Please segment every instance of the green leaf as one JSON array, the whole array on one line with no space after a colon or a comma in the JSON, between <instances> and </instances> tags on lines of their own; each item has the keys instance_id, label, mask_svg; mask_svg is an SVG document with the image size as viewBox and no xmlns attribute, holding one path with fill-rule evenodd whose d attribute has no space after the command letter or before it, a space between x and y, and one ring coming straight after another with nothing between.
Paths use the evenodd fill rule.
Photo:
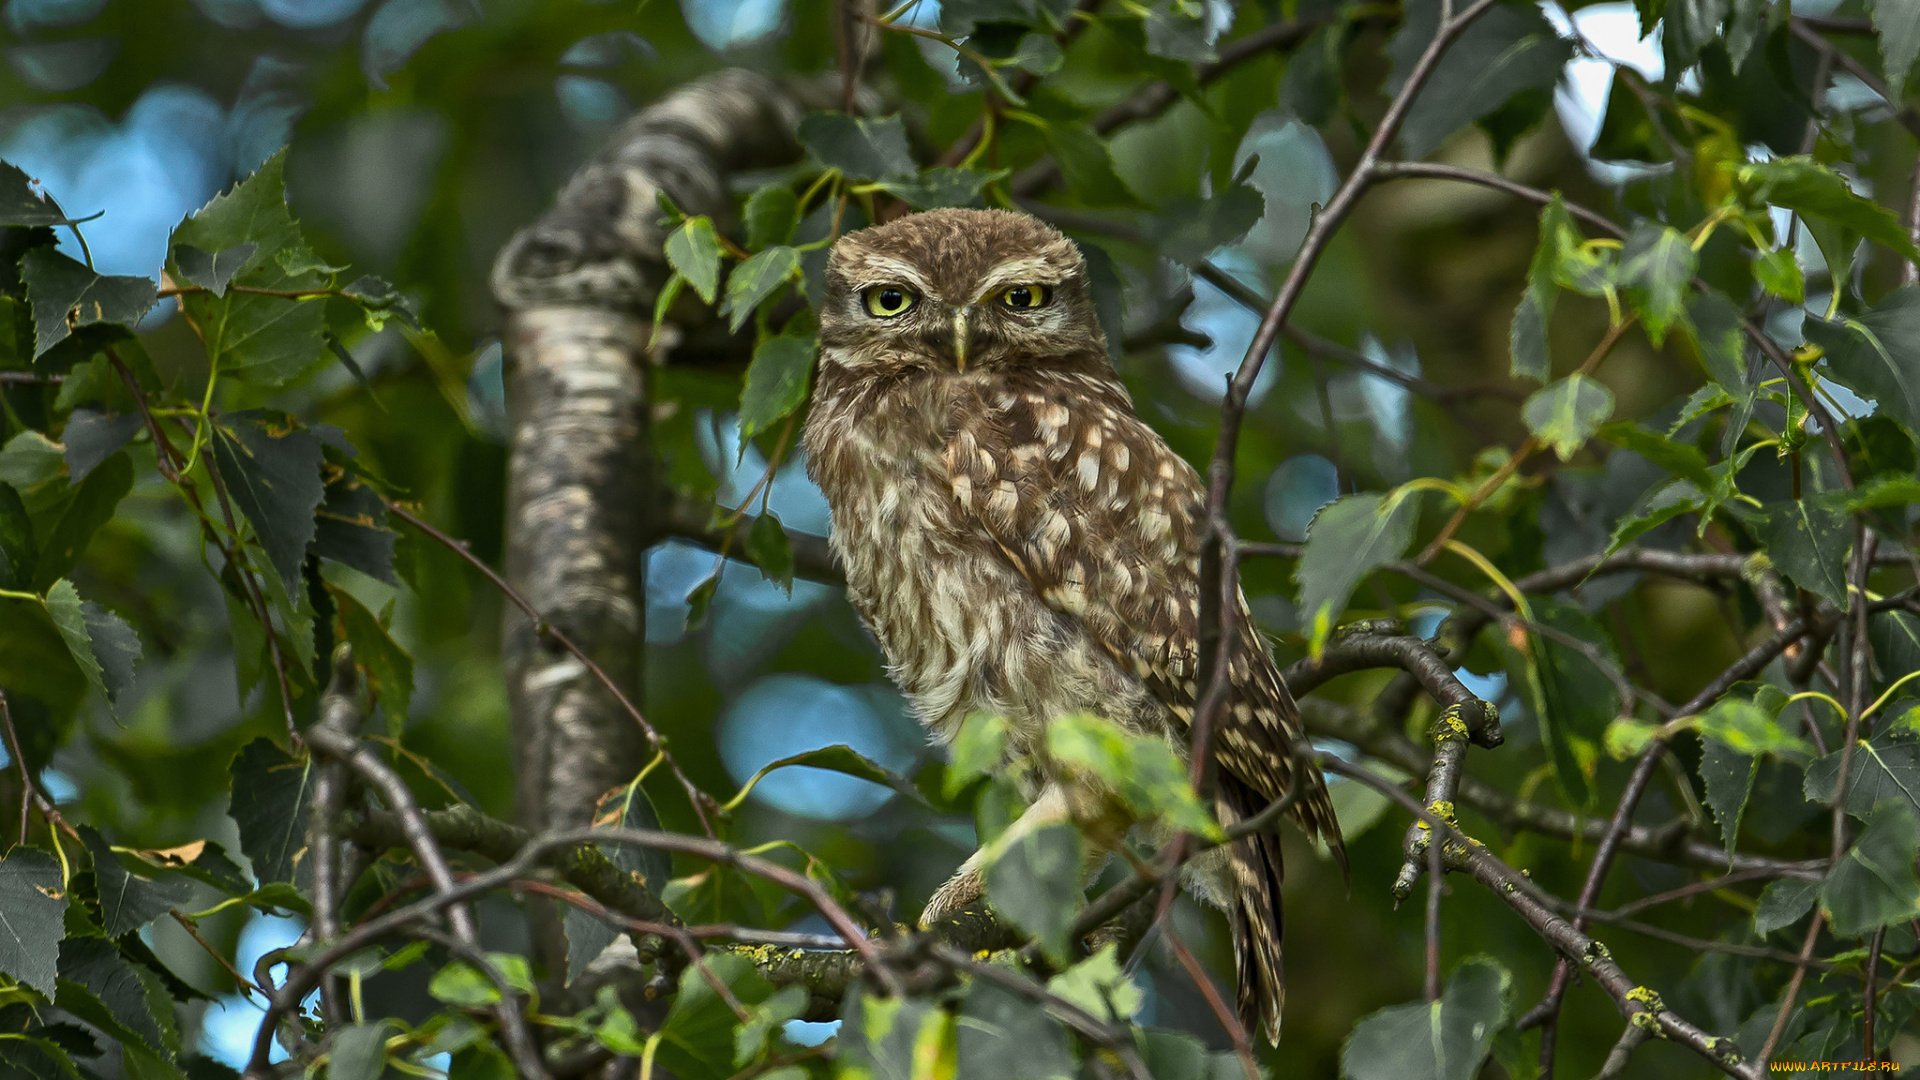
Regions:
<instances>
[{"instance_id":1,"label":"green leaf","mask_svg":"<svg viewBox=\"0 0 1920 1080\"><path fill-rule=\"evenodd\" d=\"M1639 455L1677 477L1688 481L1703 490L1715 486L1705 454L1692 444L1683 443L1629 421L1614 421L1602 425L1597 431L1598 436L1614 445Z\"/></svg>"},{"instance_id":2,"label":"green leaf","mask_svg":"<svg viewBox=\"0 0 1920 1080\"><path fill-rule=\"evenodd\" d=\"M783 334L766 338L754 350L741 397L739 420L743 439L751 438L787 416L806 401L809 381L817 349L817 341L813 335ZM738 281L744 265L732 280Z\"/></svg>"},{"instance_id":3,"label":"green leaf","mask_svg":"<svg viewBox=\"0 0 1920 1080\"><path fill-rule=\"evenodd\" d=\"M1839 863L1829 873L1820 891L1821 906L1828 912L1833 933L1841 938L1861 937L1882 926L1920 916L1920 880L1913 869L1916 850L1920 850L1920 829L1910 805L1890 802L1874 810L1864 832Z\"/></svg>"},{"instance_id":4,"label":"green leaf","mask_svg":"<svg viewBox=\"0 0 1920 1080\"><path fill-rule=\"evenodd\" d=\"M1920 252L1894 212L1852 191L1844 177L1810 157L1794 156L1742 165L1738 171L1739 181L1753 191L1755 198L1826 222L1887 246L1904 258L1920 260Z\"/></svg>"},{"instance_id":5,"label":"green leaf","mask_svg":"<svg viewBox=\"0 0 1920 1080\"><path fill-rule=\"evenodd\" d=\"M1360 1020L1341 1050L1341 1076L1347 1080L1469 1080L1477 1075L1497 1033L1506 1023L1511 977L1501 964L1484 956L1462 961L1455 969L1440 1000L1387 1007Z\"/></svg>"},{"instance_id":6,"label":"green leaf","mask_svg":"<svg viewBox=\"0 0 1920 1080\"><path fill-rule=\"evenodd\" d=\"M322 448L318 436L285 415L268 409L223 414L213 423L213 457L234 504L252 526L257 539L290 593L296 588L308 545L316 536L316 510L326 494L321 474Z\"/></svg>"},{"instance_id":7,"label":"green leaf","mask_svg":"<svg viewBox=\"0 0 1920 1080\"><path fill-rule=\"evenodd\" d=\"M28 175L12 163L0 161L0 226L51 226L65 224L68 219L52 204L35 191Z\"/></svg>"},{"instance_id":8,"label":"green leaf","mask_svg":"<svg viewBox=\"0 0 1920 1080\"><path fill-rule=\"evenodd\" d=\"M1112 1023L1127 1023L1144 1004L1145 996L1117 960L1117 946L1110 942L1101 947L1095 954L1049 980L1047 986L1049 992L1080 1007L1091 1015Z\"/></svg>"},{"instance_id":9,"label":"green leaf","mask_svg":"<svg viewBox=\"0 0 1920 1080\"><path fill-rule=\"evenodd\" d=\"M1767 292L1793 304L1802 304L1805 298L1804 274L1791 248L1783 247L1763 253L1752 261L1754 277Z\"/></svg>"},{"instance_id":10,"label":"green leaf","mask_svg":"<svg viewBox=\"0 0 1920 1080\"><path fill-rule=\"evenodd\" d=\"M1177 200L1166 205L1161 212L1146 219L1144 229L1149 243L1160 255L1190 267L1197 266L1223 245L1232 243L1244 237L1265 214L1265 199L1257 189L1238 183L1211 198Z\"/></svg>"},{"instance_id":11,"label":"green leaf","mask_svg":"<svg viewBox=\"0 0 1920 1080\"><path fill-rule=\"evenodd\" d=\"M809 1004L810 992L805 985L789 985L775 992L762 1003L748 1007L748 1019L736 1029L733 1064L737 1068L742 1068L759 1057L766 1048L767 1040L786 1023L804 1015Z\"/></svg>"},{"instance_id":12,"label":"green leaf","mask_svg":"<svg viewBox=\"0 0 1920 1080\"><path fill-rule=\"evenodd\" d=\"M1772 504L1753 520L1753 528L1775 566L1792 582L1821 596L1844 609L1847 605L1847 586L1843 567L1851 541L1851 524L1847 514L1815 500L1807 499Z\"/></svg>"},{"instance_id":13,"label":"green leaf","mask_svg":"<svg viewBox=\"0 0 1920 1080\"><path fill-rule=\"evenodd\" d=\"M949 748L950 760L944 778L944 796L952 800L976 779L990 774L1000 766L1010 725L1006 717L998 714L979 712L967 716Z\"/></svg>"},{"instance_id":14,"label":"green leaf","mask_svg":"<svg viewBox=\"0 0 1920 1080\"><path fill-rule=\"evenodd\" d=\"M1847 812L1864 821L1883 801L1903 802L1920 814L1920 743L1906 739L1883 737L1861 741L1854 746L1846 802ZM1811 763L1805 770L1804 793L1808 799L1830 805L1835 797L1842 752L1836 751Z\"/></svg>"},{"instance_id":15,"label":"green leaf","mask_svg":"<svg viewBox=\"0 0 1920 1080\"><path fill-rule=\"evenodd\" d=\"M256 879L263 884L276 881L296 881L296 869L304 880L310 868L299 865L304 861L307 823L311 804L311 762L294 760L267 738L257 739L245 746L236 756L230 768L233 783L228 813L238 827L242 850L251 862Z\"/></svg>"},{"instance_id":16,"label":"green leaf","mask_svg":"<svg viewBox=\"0 0 1920 1080\"><path fill-rule=\"evenodd\" d=\"M799 206L797 198L788 186L776 183L756 190L746 203L743 216L747 232L747 245L754 250L789 243L799 220Z\"/></svg>"},{"instance_id":17,"label":"green leaf","mask_svg":"<svg viewBox=\"0 0 1920 1080\"><path fill-rule=\"evenodd\" d=\"M1697 257L1686 236L1671 227L1642 219L1634 228L1623 246L1619 273L1628 298L1640 315L1643 327L1656 347L1662 344L1668 327L1684 316L1687 291L1697 269Z\"/></svg>"},{"instance_id":18,"label":"green leaf","mask_svg":"<svg viewBox=\"0 0 1920 1080\"><path fill-rule=\"evenodd\" d=\"M197 840L187 844L167 849L134 851L131 856L156 870L174 873L205 883L229 895L245 894L253 889L252 883L219 843L211 840Z\"/></svg>"},{"instance_id":19,"label":"green leaf","mask_svg":"<svg viewBox=\"0 0 1920 1080\"><path fill-rule=\"evenodd\" d=\"M326 276L295 261L292 271L279 259L284 251L307 252L305 241L286 204L283 175L285 150L269 158L250 176L194 213L174 231L171 242L176 251L183 244L208 252L223 252L251 243L257 248L231 277L225 296L191 292L180 297L185 311L199 330L218 376L236 377L268 387L280 386L324 360L324 304L235 291L231 286L280 291L302 291L326 288ZM176 258L170 269L184 277Z\"/></svg>"},{"instance_id":20,"label":"green leaf","mask_svg":"<svg viewBox=\"0 0 1920 1080\"><path fill-rule=\"evenodd\" d=\"M1821 890L1821 882L1782 878L1769 883L1761 895L1753 919L1755 933L1763 937L1777 930L1791 926L1800 921L1812 908Z\"/></svg>"},{"instance_id":21,"label":"green leaf","mask_svg":"<svg viewBox=\"0 0 1920 1080\"><path fill-rule=\"evenodd\" d=\"M1108 144L1088 126L1082 123L1057 121L1049 123L1045 129L1046 138L1061 172L1067 190L1087 205L1145 209L1146 205L1128 186L1115 170Z\"/></svg>"},{"instance_id":22,"label":"green leaf","mask_svg":"<svg viewBox=\"0 0 1920 1080\"><path fill-rule=\"evenodd\" d=\"M757 517L748 532L744 542L745 552L759 568L765 578L779 586L790 594L795 566L791 545L786 532L776 514L770 508Z\"/></svg>"},{"instance_id":23,"label":"green leaf","mask_svg":"<svg viewBox=\"0 0 1920 1080\"><path fill-rule=\"evenodd\" d=\"M1689 303L1686 317L1678 326L1690 339L1706 372L1728 396L1739 401L1747 391L1745 344L1741 313L1725 295L1709 288L1695 295Z\"/></svg>"},{"instance_id":24,"label":"green leaf","mask_svg":"<svg viewBox=\"0 0 1920 1080\"><path fill-rule=\"evenodd\" d=\"M20 591L30 591L37 555L30 516L19 494L11 484L0 481L0 587Z\"/></svg>"},{"instance_id":25,"label":"green leaf","mask_svg":"<svg viewBox=\"0 0 1920 1080\"><path fill-rule=\"evenodd\" d=\"M54 990L66 905L59 866L51 855L34 847L14 846L0 860L0 973L52 997Z\"/></svg>"},{"instance_id":26,"label":"green leaf","mask_svg":"<svg viewBox=\"0 0 1920 1080\"><path fill-rule=\"evenodd\" d=\"M1702 738L1723 745L1738 754L1747 756L1772 755L1796 762L1809 762L1814 754L1813 745L1784 731L1773 714L1756 702L1729 696L1721 699L1699 718L1699 732Z\"/></svg>"},{"instance_id":27,"label":"green leaf","mask_svg":"<svg viewBox=\"0 0 1920 1080\"><path fill-rule=\"evenodd\" d=\"M943 166L936 166L923 171L913 179L880 180L877 186L918 210L952 207L979 206L984 188L1010 175L1007 169L986 171Z\"/></svg>"},{"instance_id":28,"label":"green leaf","mask_svg":"<svg viewBox=\"0 0 1920 1080\"><path fill-rule=\"evenodd\" d=\"M371 688L386 711L390 734L397 737L409 718L414 679L414 659L394 641L380 621L350 593L329 584L328 592L332 595L345 638L352 646L355 663L366 672Z\"/></svg>"},{"instance_id":29,"label":"green leaf","mask_svg":"<svg viewBox=\"0 0 1920 1080\"><path fill-rule=\"evenodd\" d=\"M772 988L744 956L728 953L710 953L680 973L678 992L661 1028L657 1060L675 1076L688 1080L721 1080L734 1074L735 1032L740 1023L727 1002L717 993L708 977L727 987L738 1001L750 1007L764 1003L772 994Z\"/></svg>"},{"instance_id":30,"label":"green leaf","mask_svg":"<svg viewBox=\"0 0 1920 1080\"><path fill-rule=\"evenodd\" d=\"M1878 35L1891 101L1900 102L1905 94L1905 83L1920 52L1920 7L1909 0L1873 0L1868 6Z\"/></svg>"},{"instance_id":31,"label":"green leaf","mask_svg":"<svg viewBox=\"0 0 1920 1080\"><path fill-rule=\"evenodd\" d=\"M171 909L186 904L192 897L192 888L188 883L174 879L151 880L134 875L125 869L100 833L90 826L80 826L81 837L91 855L99 892L104 930L109 939L138 931Z\"/></svg>"},{"instance_id":32,"label":"green leaf","mask_svg":"<svg viewBox=\"0 0 1920 1080\"><path fill-rule=\"evenodd\" d=\"M63 579L54 584L46 594L45 607L72 656L92 687L112 705L117 705L120 695L131 686L133 669L141 654L139 642L130 627L118 617L90 602L83 602L71 582Z\"/></svg>"},{"instance_id":33,"label":"green leaf","mask_svg":"<svg viewBox=\"0 0 1920 1080\"><path fill-rule=\"evenodd\" d=\"M1294 573L1300 590L1297 610L1315 642L1324 642L1359 582L1371 571L1399 560L1411 542L1418 511L1410 498L1387 497L1373 492L1342 497L1320 510L1310 526L1307 542Z\"/></svg>"},{"instance_id":34,"label":"green leaf","mask_svg":"<svg viewBox=\"0 0 1920 1080\"><path fill-rule=\"evenodd\" d=\"M862 988L849 994L842 1011L842 1022L836 1058L837 1075L850 1080L927 1080L953 1076L957 1042L955 1019L939 1002L922 998L881 997Z\"/></svg>"},{"instance_id":35,"label":"green leaf","mask_svg":"<svg viewBox=\"0 0 1920 1080\"><path fill-rule=\"evenodd\" d=\"M705 303L711 304L716 300L723 249L713 222L703 215L688 219L668 237L665 243L665 253L670 265L692 286Z\"/></svg>"},{"instance_id":36,"label":"green leaf","mask_svg":"<svg viewBox=\"0 0 1920 1080\"><path fill-rule=\"evenodd\" d=\"M1521 92L1553 88L1571 52L1571 44L1559 37L1543 16L1531 6L1500 4L1485 12L1454 40L1416 96L1401 129L1400 139L1407 158L1420 159L1441 145L1452 133L1494 112ZM1404 22L1388 47L1394 63L1386 89L1395 94L1404 86L1415 62L1434 38L1439 25L1440 0L1417 0L1407 5Z\"/></svg>"},{"instance_id":37,"label":"green leaf","mask_svg":"<svg viewBox=\"0 0 1920 1080\"><path fill-rule=\"evenodd\" d=\"M872 180L913 177L919 171L909 147L904 123L898 115L876 118L853 117L842 113L814 113L803 118L798 129L799 141L812 157L825 167L836 169L853 180Z\"/></svg>"},{"instance_id":38,"label":"green leaf","mask_svg":"<svg viewBox=\"0 0 1920 1080\"><path fill-rule=\"evenodd\" d=\"M993 844L998 854L986 865L985 876L988 897L993 908L1038 940L1046 954L1058 964L1066 960L1071 943L1067 935L1083 903L1085 856L1079 831L1068 825L1049 825L1030 830L1023 828L1010 830Z\"/></svg>"},{"instance_id":39,"label":"green leaf","mask_svg":"<svg viewBox=\"0 0 1920 1080\"><path fill-rule=\"evenodd\" d=\"M1606 554L1610 555L1647 532L1687 513L1705 509L1707 505L1699 490L1688 481L1675 481L1650 494L1617 524L1610 536Z\"/></svg>"},{"instance_id":40,"label":"green leaf","mask_svg":"<svg viewBox=\"0 0 1920 1080\"><path fill-rule=\"evenodd\" d=\"M1530 431L1544 443L1553 448L1562 461L1569 460L1611 415L1614 407L1614 396L1602 383L1575 373L1534 393L1523 406L1523 417Z\"/></svg>"},{"instance_id":41,"label":"green leaf","mask_svg":"<svg viewBox=\"0 0 1920 1080\"><path fill-rule=\"evenodd\" d=\"M1823 348L1826 368L1834 380L1879 403L1883 410L1906 426L1908 432L1920 434L1920 286L1909 285L1889 294L1858 319L1844 316L1830 323L1808 316L1803 327L1808 340Z\"/></svg>"},{"instance_id":42,"label":"green leaf","mask_svg":"<svg viewBox=\"0 0 1920 1080\"><path fill-rule=\"evenodd\" d=\"M1090 714L1069 714L1056 717L1046 728L1046 749L1050 758L1069 773L1092 777L1099 785L1118 794L1124 803L1143 818L1163 820L1169 827L1213 839L1222 838L1219 826L1199 801L1190 784L1188 770L1162 737L1132 734L1115 724Z\"/></svg>"},{"instance_id":43,"label":"green leaf","mask_svg":"<svg viewBox=\"0 0 1920 1080\"><path fill-rule=\"evenodd\" d=\"M384 1021L365 1024L352 1024L334 1034L331 1046L327 1080L378 1080L386 1070L386 1044L392 1024Z\"/></svg>"},{"instance_id":44,"label":"green leaf","mask_svg":"<svg viewBox=\"0 0 1920 1080\"><path fill-rule=\"evenodd\" d=\"M177 245L174 249L174 260L182 278L192 284L207 289L216 297L223 297L233 278L258 249L256 243L245 243L214 253L209 253L191 245Z\"/></svg>"},{"instance_id":45,"label":"green leaf","mask_svg":"<svg viewBox=\"0 0 1920 1080\"><path fill-rule=\"evenodd\" d=\"M143 426L142 418L136 412L117 416L92 409L75 409L62 432L63 456L67 463L69 484L77 485L96 468L124 447Z\"/></svg>"},{"instance_id":46,"label":"green leaf","mask_svg":"<svg viewBox=\"0 0 1920 1080\"><path fill-rule=\"evenodd\" d=\"M75 1066L67 1049L48 1039L36 1038L10 1032L0 1034L0 1061L9 1070L2 1074L9 1080L81 1080L81 1075Z\"/></svg>"},{"instance_id":47,"label":"green leaf","mask_svg":"<svg viewBox=\"0 0 1920 1080\"><path fill-rule=\"evenodd\" d=\"M778 769L790 767L811 767L839 773L886 786L920 804L927 805L925 797L921 795L910 780L868 759L844 744L835 744L769 762L750 777L731 802L737 805L768 774Z\"/></svg>"},{"instance_id":48,"label":"green leaf","mask_svg":"<svg viewBox=\"0 0 1920 1080\"><path fill-rule=\"evenodd\" d=\"M732 271L728 278L722 313L730 318L730 331L738 331L753 314L756 308L800 271L799 251L789 246L774 246L754 255Z\"/></svg>"},{"instance_id":49,"label":"green leaf","mask_svg":"<svg viewBox=\"0 0 1920 1080\"><path fill-rule=\"evenodd\" d=\"M35 343L32 358L37 360L79 328L100 323L134 328L157 301L157 288L151 279L132 276L103 276L50 247L35 247L20 259L20 271L33 312Z\"/></svg>"},{"instance_id":50,"label":"green leaf","mask_svg":"<svg viewBox=\"0 0 1920 1080\"><path fill-rule=\"evenodd\" d=\"M69 575L84 554L95 533L113 518L120 502L131 490L134 478L132 464L126 453L117 453L87 474L59 519L48 532L41 545L34 573L34 589L46 590L56 581Z\"/></svg>"},{"instance_id":51,"label":"green leaf","mask_svg":"<svg viewBox=\"0 0 1920 1080\"><path fill-rule=\"evenodd\" d=\"M1552 271L1561 251L1571 237L1577 242L1578 232L1559 194L1555 192L1540 214L1538 243L1528 271L1527 286L1510 329L1511 371L1514 376L1528 378L1544 383L1550 376L1549 327L1559 290Z\"/></svg>"},{"instance_id":52,"label":"green leaf","mask_svg":"<svg viewBox=\"0 0 1920 1080\"><path fill-rule=\"evenodd\" d=\"M394 554L397 535L391 527L386 503L376 491L351 470L341 469L324 487L324 501L315 513L315 533L309 549L314 554L352 568L390 585L398 585L394 570Z\"/></svg>"},{"instance_id":53,"label":"green leaf","mask_svg":"<svg viewBox=\"0 0 1920 1080\"><path fill-rule=\"evenodd\" d=\"M142 1048L165 1061L171 1061L160 1019L156 1016L151 999L139 975L106 938L74 934L60 942L55 1004L100 1029L113 1039Z\"/></svg>"},{"instance_id":54,"label":"green leaf","mask_svg":"<svg viewBox=\"0 0 1920 1080\"><path fill-rule=\"evenodd\" d=\"M456 960L434 974L428 988L429 994L444 1003L462 1008L484 1008L501 1002L501 996L493 981L477 967L463 960ZM529 996L536 993L527 958L515 954L499 952L486 952L485 957L511 988Z\"/></svg>"},{"instance_id":55,"label":"green leaf","mask_svg":"<svg viewBox=\"0 0 1920 1080\"><path fill-rule=\"evenodd\" d=\"M989 980L976 978L968 989L957 1022L957 1059L960 1077L1018 1077L1027 1080L1073 1080L1079 1073L1063 1026L1029 998Z\"/></svg>"},{"instance_id":56,"label":"green leaf","mask_svg":"<svg viewBox=\"0 0 1920 1080\"><path fill-rule=\"evenodd\" d=\"M1920 671L1920 617L1904 611L1887 611L1870 617L1868 637L1876 662L1889 679L1896 678L1909 672Z\"/></svg>"},{"instance_id":57,"label":"green leaf","mask_svg":"<svg viewBox=\"0 0 1920 1080\"><path fill-rule=\"evenodd\" d=\"M1734 850L1742 817L1758 771L1758 758L1740 752L1721 741L1708 741L1703 750L1699 771L1705 785L1706 801L1720 827L1726 849L1730 853Z\"/></svg>"}]
</instances>

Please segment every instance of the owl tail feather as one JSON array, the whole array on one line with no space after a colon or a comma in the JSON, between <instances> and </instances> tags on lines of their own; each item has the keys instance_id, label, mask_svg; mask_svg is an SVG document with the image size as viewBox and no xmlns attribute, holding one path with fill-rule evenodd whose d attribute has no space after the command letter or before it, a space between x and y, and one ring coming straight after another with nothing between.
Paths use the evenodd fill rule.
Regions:
<instances>
[{"instance_id":1,"label":"owl tail feather","mask_svg":"<svg viewBox=\"0 0 1920 1080\"><path fill-rule=\"evenodd\" d=\"M1238 888L1231 916L1232 937L1237 971L1237 1001L1240 1020L1251 1035L1264 1037L1271 1046L1279 1044L1285 987L1282 946L1283 911L1282 902L1283 858L1279 836L1272 834L1246 837L1233 843L1231 869Z\"/></svg>"}]
</instances>

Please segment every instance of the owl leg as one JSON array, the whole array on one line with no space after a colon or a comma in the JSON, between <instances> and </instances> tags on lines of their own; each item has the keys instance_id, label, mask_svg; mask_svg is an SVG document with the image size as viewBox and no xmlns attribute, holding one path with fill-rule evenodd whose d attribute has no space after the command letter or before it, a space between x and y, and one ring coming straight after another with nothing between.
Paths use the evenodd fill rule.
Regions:
<instances>
[{"instance_id":1,"label":"owl leg","mask_svg":"<svg viewBox=\"0 0 1920 1080\"><path fill-rule=\"evenodd\" d=\"M985 891L983 875L987 852L982 848L969 857L948 881L940 887L929 901L920 920L922 928L929 927L981 898ZM1046 826L1065 823L1072 818L1066 791L1057 784L1048 784L1022 815L1011 824L996 845L1011 843Z\"/></svg>"}]
</instances>

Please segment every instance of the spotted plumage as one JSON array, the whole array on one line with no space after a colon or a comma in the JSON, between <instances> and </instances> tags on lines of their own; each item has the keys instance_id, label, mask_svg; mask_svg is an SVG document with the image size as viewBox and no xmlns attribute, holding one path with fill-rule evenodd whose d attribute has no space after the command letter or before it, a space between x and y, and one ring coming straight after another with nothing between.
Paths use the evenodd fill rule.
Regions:
<instances>
[{"instance_id":1,"label":"spotted plumage","mask_svg":"<svg viewBox=\"0 0 1920 1080\"><path fill-rule=\"evenodd\" d=\"M984 710L1009 717L1017 750L1036 743L1054 716L1089 711L1134 732L1162 736L1184 753L1196 698L1200 535L1205 491L1195 470L1139 418L1108 360L1083 259L1071 241L1032 217L1004 211L943 210L910 216L842 238L829 261L821 320L821 363L804 437L808 467L833 509L833 546L845 567L850 598L881 644L892 674L936 738L951 739L967 715ZM1211 746L1219 765L1218 810L1228 823L1250 815L1286 791L1293 772L1287 748L1302 733L1297 710L1241 598L1228 666L1230 692ZM1240 841L1190 884L1232 914L1243 1020L1277 1041L1282 997L1280 841L1271 834ZM1086 817L1106 801L1073 778L1051 777L1022 823ZM1340 832L1317 773L1293 811L1297 821L1343 856ZM971 860L933 899L923 919L930 921L980 896L979 867Z\"/></svg>"}]
</instances>

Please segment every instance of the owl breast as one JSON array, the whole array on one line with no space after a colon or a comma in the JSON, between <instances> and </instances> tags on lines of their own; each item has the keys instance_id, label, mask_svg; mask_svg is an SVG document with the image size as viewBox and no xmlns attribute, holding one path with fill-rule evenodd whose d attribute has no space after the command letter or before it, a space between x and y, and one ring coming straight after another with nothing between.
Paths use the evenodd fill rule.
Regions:
<instances>
[{"instance_id":1,"label":"owl breast","mask_svg":"<svg viewBox=\"0 0 1920 1080\"><path fill-rule=\"evenodd\" d=\"M825 366L805 434L809 471L826 496L833 514L832 545L846 572L849 598L873 632L887 660L889 673L935 738L948 742L971 712L992 712L1009 718L1016 747L1040 738L1048 721L1067 712L1095 712L1135 730L1166 730L1167 713L1139 679L1116 664L1076 620L1050 608L1003 556L983 530L958 512L944 461L950 439L975 410L992 409L992 376L923 375L888 386L837 386Z\"/></svg>"}]
</instances>

